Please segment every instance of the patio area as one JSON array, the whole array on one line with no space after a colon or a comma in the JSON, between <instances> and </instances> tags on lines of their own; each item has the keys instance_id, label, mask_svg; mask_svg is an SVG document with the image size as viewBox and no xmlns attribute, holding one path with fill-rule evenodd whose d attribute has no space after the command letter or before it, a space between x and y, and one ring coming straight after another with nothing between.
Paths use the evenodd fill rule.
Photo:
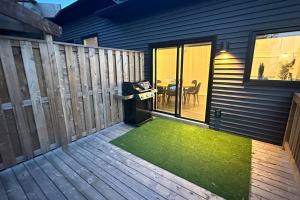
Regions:
<instances>
[{"instance_id":1,"label":"patio area","mask_svg":"<svg viewBox=\"0 0 300 200\"><path fill-rule=\"evenodd\" d=\"M133 155L109 143L112 140L124 134L133 128L129 126L121 123L96 133L78 140L68 145L67 149L63 150L60 148L0 172L0 199L117 199L223 199L208 191L173 174ZM299 199L298 188L293 176L293 170L289 162L288 154L278 146L252 140L251 186L250 199Z\"/></svg>"},{"instance_id":2,"label":"patio area","mask_svg":"<svg viewBox=\"0 0 300 200\"><path fill-rule=\"evenodd\" d=\"M0 0L0 30L0 200L113 200L168 199L172 200L215 199L246 200L250 199L275 200L300 200L300 0L268 0L248 1L244 0L188 1L171 0L159 1L109 0L74 0L70 6L63 7L58 3L43 3L39 0Z\"/></svg>"}]
</instances>

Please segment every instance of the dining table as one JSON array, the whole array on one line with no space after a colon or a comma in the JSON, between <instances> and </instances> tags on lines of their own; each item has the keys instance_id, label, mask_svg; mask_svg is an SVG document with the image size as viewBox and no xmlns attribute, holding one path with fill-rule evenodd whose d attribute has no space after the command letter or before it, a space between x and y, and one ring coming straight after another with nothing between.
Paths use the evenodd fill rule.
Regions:
<instances>
[{"instance_id":1,"label":"dining table","mask_svg":"<svg viewBox=\"0 0 300 200\"><path fill-rule=\"evenodd\" d=\"M186 103L186 94L185 94L187 89L191 87L195 87L195 85L182 85L183 95L184 99L184 103ZM175 85L175 83L161 83L157 84L157 87L163 88L161 89L166 92L167 90L168 85L173 84ZM165 92L163 95L163 101L165 97Z\"/></svg>"}]
</instances>

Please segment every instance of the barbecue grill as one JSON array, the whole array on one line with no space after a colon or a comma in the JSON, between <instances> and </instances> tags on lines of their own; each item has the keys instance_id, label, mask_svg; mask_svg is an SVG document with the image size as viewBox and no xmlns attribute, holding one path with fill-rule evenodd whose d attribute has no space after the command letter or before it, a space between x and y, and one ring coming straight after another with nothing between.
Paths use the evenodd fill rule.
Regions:
<instances>
[{"instance_id":1,"label":"barbecue grill","mask_svg":"<svg viewBox=\"0 0 300 200\"><path fill-rule=\"evenodd\" d=\"M152 87L149 82L150 81L143 81L141 82L132 83L130 82L123 82L122 87L122 96L126 97L128 97L123 100L124 112L124 121L125 123L138 126L147 121L152 119L151 109L151 105L152 99L155 95L156 90L152 88Z\"/></svg>"}]
</instances>

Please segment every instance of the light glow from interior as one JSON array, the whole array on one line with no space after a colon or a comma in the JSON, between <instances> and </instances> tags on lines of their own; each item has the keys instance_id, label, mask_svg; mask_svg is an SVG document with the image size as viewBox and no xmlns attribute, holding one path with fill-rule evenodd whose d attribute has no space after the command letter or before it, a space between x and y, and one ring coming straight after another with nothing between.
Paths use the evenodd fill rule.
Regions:
<instances>
[{"instance_id":1,"label":"light glow from interior","mask_svg":"<svg viewBox=\"0 0 300 200\"><path fill-rule=\"evenodd\" d=\"M156 84L158 91L156 99L156 106L157 110L171 113L175 113L176 101L176 95L178 95L178 104L181 98L181 105L177 104L178 113L183 117L200 121L205 121L206 113L209 76L211 49L211 43L196 43L194 44L184 45L183 57L181 56L182 48L181 46L178 53L177 47L160 48L156 49L156 56L154 50L153 54L156 58ZM179 78L178 83L181 83L182 88L178 85L176 85L176 72ZM183 66L181 66L181 58L183 58ZM179 64L179 68L177 72L177 62ZM176 94L176 89L178 89L178 94ZM177 61L177 53L179 61ZM181 71L182 73L182 80L181 77Z\"/></svg>"},{"instance_id":2,"label":"light glow from interior","mask_svg":"<svg viewBox=\"0 0 300 200\"><path fill-rule=\"evenodd\" d=\"M300 81L300 32L288 32L286 33L272 34L259 36L258 35L256 39L254 52L250 79L259 80L270 80L293 81Z\"/></svg>"}]
</instances>

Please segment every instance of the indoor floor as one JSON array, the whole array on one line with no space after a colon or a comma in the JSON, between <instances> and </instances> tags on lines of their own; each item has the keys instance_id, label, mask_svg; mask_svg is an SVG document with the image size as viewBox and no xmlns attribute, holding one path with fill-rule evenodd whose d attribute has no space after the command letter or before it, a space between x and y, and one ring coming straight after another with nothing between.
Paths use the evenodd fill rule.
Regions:
<instances>
[{"instance_id":1,"label":"indoor floor","mask_svg":"<svg viewBox=\"0 0 300 200\"><path fill-rule=\"evenodd\" d=\"M191 119L199 121L205 121L206 105L206 100L207 96L205 95L198 95L198 102L196 97L195 101L193 96L191 96L189 102L187 97L186 102L182 102L181 111L181 116L185 118ZM163 101L162 97L158 97L161 98L157 103L157 110L165 112L174 113L175 107L175 98L170 98L169 102L166 101L168 100Z\"/></svg>"}]
</instances>

